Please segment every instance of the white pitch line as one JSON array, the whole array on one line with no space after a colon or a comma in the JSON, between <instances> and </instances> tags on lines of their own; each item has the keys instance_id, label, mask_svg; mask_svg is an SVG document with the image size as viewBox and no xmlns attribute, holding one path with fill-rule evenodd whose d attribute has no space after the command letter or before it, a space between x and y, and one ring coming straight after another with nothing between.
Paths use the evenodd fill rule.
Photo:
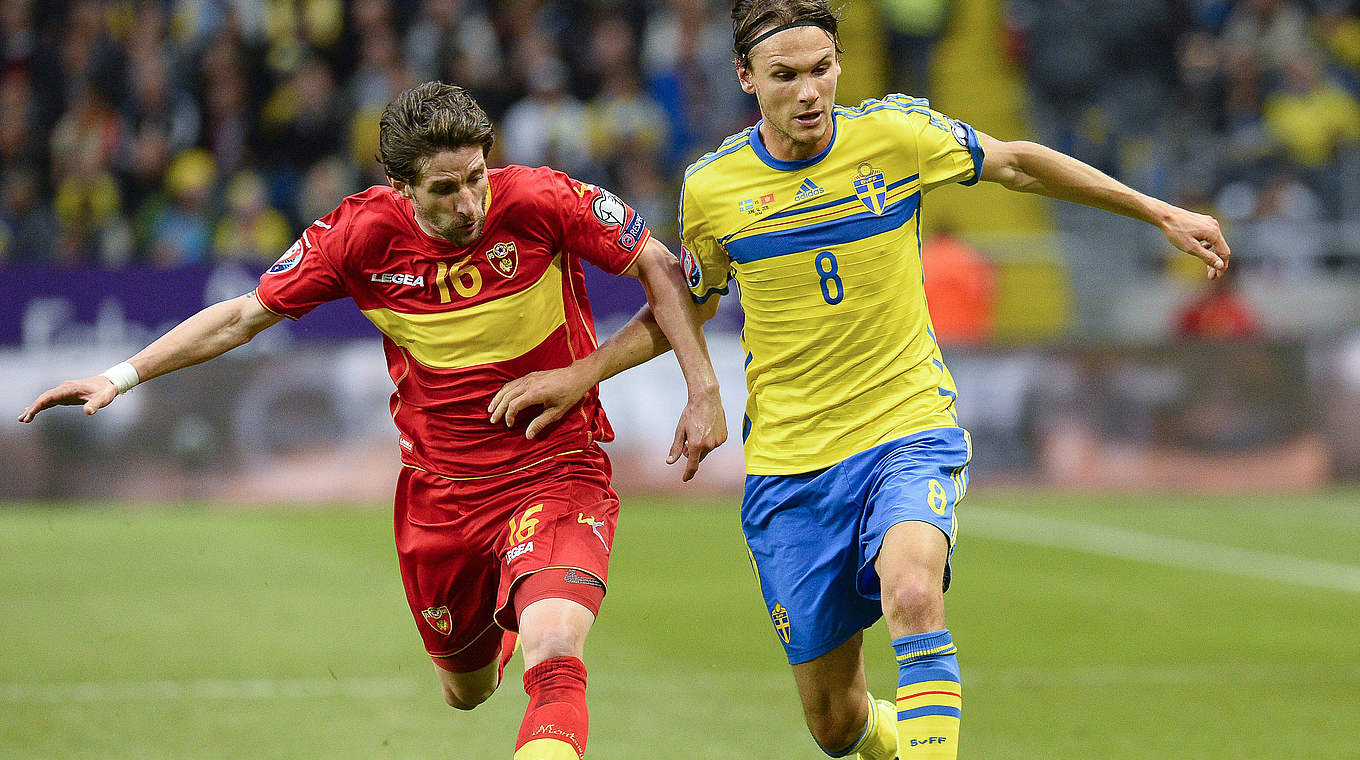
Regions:
<instances>
[{"instance_id":1,"label":"white pitch line","mask_svg":"<svg viewBox=\"0 0 1360 760\"><path fill-rule=\"evenodd\" d=\"M980 507L963 507L961 530L965 537L970 534L1017 543L1078 551L1167 566L1209 571L1258 579L1360 594L1360 566L1351 565L1226 546L1062 519Z\"/></svg>"},{"instance_id":2,"label":"white pitch line","mask_svg":"<svg viewBox=\"0 0 1360 760\"><path fill-rule=\"evenodd\" d=\"M250 679L246 680L136 681L47 683L0 683L0 703L56 703L187 699L198 700L233 700L342 697L385 698L409 695L415 692L414 684L405 679L361 678L340 679Z\"/></svg>"}]
</instances>

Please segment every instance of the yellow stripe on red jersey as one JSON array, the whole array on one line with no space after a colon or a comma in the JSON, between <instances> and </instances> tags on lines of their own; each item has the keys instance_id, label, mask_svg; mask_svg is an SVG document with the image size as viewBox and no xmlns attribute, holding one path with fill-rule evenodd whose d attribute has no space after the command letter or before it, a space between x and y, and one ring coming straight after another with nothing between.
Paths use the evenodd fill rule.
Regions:
<instances>
[{"instance_id":1,"label":"yellow stripe on red jersey","mask_svg":"<svg viewBox=\"0 0 1360 760\"><path fill-rule=\"evenodd\" d=\"M771 156L759 138L759 124L731 137L686 170L680 212L683 268L697 301L727 292L729 278L736 281L746 319L741 340L745 349L748 396L744 433L747 473L759 475L797 474L827 467L874 446L927 429L958 425L954 407L956 388L933 336L924 294L919 227L922 194L933 187L951 182L976 183L984 159L974 129L930 109L927 101L892 95L865 101L855 108L834 108L832 143L820 154L804 161L782 161Z\"/></svg>"},{"instance_id":2,"label":"yellow stripe on red jersey","mask_svg":"<svg viewBox=\"0 0 1360 760\"><path fill-rule=\"evenodd\" d=\"M521 429L490 424L486 406L504 383L534 371L563 367L596 349L596 336L584 288L583 259L615 275L628 270L650 235L643 218L614 195L547 168L510 167L488 171L488 207L483 233L465 248L428 235L416 224L411 204L389 187L376 186L345 199L336 210L314 223L284 256L262 276L256 295L268 310L296 319L324 302L349 296L383 334L384 349L396 388L391 404L405 464L448 477L471 478L510 472L557 454L582 450L595 441L611 441L613 434L593 388L576 408L531 442Z\"/></svg>"}]
</instances>

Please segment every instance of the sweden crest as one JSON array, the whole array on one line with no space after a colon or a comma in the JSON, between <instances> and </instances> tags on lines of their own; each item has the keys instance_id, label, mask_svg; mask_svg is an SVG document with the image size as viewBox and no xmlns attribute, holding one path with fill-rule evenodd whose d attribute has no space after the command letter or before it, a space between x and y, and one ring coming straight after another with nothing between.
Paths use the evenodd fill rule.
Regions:
<instances>
[{"instance_id":1,"label":"sweden crest","mask_svg":"<svg viewBox=\"0 0 1360 760\"><path fill-rule=\"evenodd\" d=\"M886 181L883 173L867 162L859 163L853 182L856 195L863 204L875 215L882 215L886 204Z\"/></svg>"},{"instance_id":2,"label":"sweden crest","mask_svg":"<svg viewBox=\"0 0 1360 760\"><path fill-rule=\"evenodd\" d=\"M791 625L787 609L777 602L771 611L771 615L774 626L780 637L786 644L790 642L791 634Z\"/></svg>"}]
</instances>

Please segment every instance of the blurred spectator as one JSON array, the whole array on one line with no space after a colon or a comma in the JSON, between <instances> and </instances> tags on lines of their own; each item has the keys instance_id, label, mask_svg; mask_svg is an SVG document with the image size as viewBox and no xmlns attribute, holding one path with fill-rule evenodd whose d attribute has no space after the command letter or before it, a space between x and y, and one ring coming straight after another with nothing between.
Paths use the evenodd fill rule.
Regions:
<instances>
[{"instance_id":1,"label":"blurred spectator","mask_svg":"<svg viewBox=\"0 0 1360 760\"><path fill-rule=\"evenodd\" d=\"M1263 112L1268 133L1294 164L1311 169L1322 169L1330 163L1339 147L1360 141L1360 99L1325 76L1320 61L1310 56L1288 60L1283 66L1283 87L1266 99Z\"/></svg>"},{"instance_id":2,"label":"blurred spectator","mask_svg":"<svg viewBox=\"0 0 1360 760\"><path fill-rule=\"evenodd\" d=\"M7 166L0 178L0 260L38 262L51 251L57 239L57 223L50 207L43 202L38 175L34 168L11 164Z\"/></svg>"},{"instance_id":3,"label":"blurred spectator","mask_svg":"<svg viewBox=\"0 0 1360 760\"><path fill-rule=\"evenodd\" d=\"M59 232L53 253L53 261L66 266L90 264L114 267L127 263L133 255L131 233L123 216L120 193L115 178L107 171L92 168L86 171L73 172L58 182L53 203Z\"/></svg>"},{"instance_id":4,"label":"blurred spectator","mask_svg":"<svg viewBox=\"0 0 1360 760\"><path fill-rule=\"evenodd\" d=\"M595 52L593 66L599 73L601 84L599 93L588 105L589 130L593 155L606 171L611 184L619 188L624 173L621 164L632 161L639 154L652 155L658 153L666 141L668 130L667 116L662 107L643 91L636 74L635 53L631 32L621 19L615 17L602 22L595 30L592 48Z\"/></svg>"},{"instance_id":5,"label":"blurred spectator","mask_svg":"<svg viewBox=\"0 0 1360 760\"><path fill-rule=\"evenodd\" d=\"M261 129L265 152L273 169L300 172L321 156L336 153L343 145L348 108L339 91L333 73L320 58L308 58L268 96L262 106Z\"/></svg>"},{"instance_id":6,"label":"blurred spectator","mask_svg":"<svg viewBox=\"0 0 1360 760\"><path fill-rule=\"evenodd\" d=\"M959 238L948 227L941 227L924 242L921 255L925 278L926 298L935 335L942 345L981 345L993 338L995 306L996 278L991 262L982 253Z\"/></svg>"},{"instance_id":7,"label":"blurred spectator","mask_svg":"<svg viewBox=\"0 0 1360 760\"><path fill-rule=\"evenodd\" d=\"M918 97L929 97L935 48L945 32L953 0L877 0L881 18L886 26L888 55L892 72L892 87L894 91Z\"/></svg>"},{"instance_id":8,"label":"blurred spectator","mask_svg":"<svg viewBox=\"0 0 1360 760\"><path fill-rule=\"evenodd\" d=\"M1302 5L1294 0L1241 0L1233 6L1226 19L1221 35L1225 52L1225 67L1230 70L1245 66L1256 67L1268 72L1279 71L1287 62L1315 54L1310 35L1311 26L1308 14Z\"/></svg>"},{"instance_id":9,"label":"blurred spectator","mask_svg":"<svg viewBox=\"0 0 1360 760\"><path fill-rule=\"evenodd\" d=\"M218 166L227 171L234 171L245 166L253 160L251 149L252 138L257 139L258 112L245 73L250 70L248 51L238 39L228 34L222 34L211 41L203 51L199 64L197 88L201 93L204 113L203 132L199 146L211 152Z\"/></svg>"},{"instance_id":10,"label":"blurred spectator","mask_svg":"<svg viewBox=\"0 0 1360 760\"><path fill-rule=\"evenodd\" d=\"M334 210L337 198L341 198L363 189L366 185L360 181L350 163L335 156L329 156L319 161L308 170L302 181L297 203L297 214L294 222L297 227L304 226Z\"/></svg>"},{"instance_id":11,"label":"blurred spectator","mask_svg":"<svg viewBox=\"0 0 1360 760\"><path fill-rule=\"evenodd\" d=\"M670 120L672 149L666 157L670 169L679 170L726 137L755 122L758 114L753 100L730 85L734 75L731 46L730 7L723 3L723 12L714 12L713 3L702 0L669 0L649 16L645 25L641 53L642 67L648 92L664 109Z\"/></svg>"},{"instance_id":12,"label":"blurred spectator","mask_svg":"<svg viewBox=\"0 0 1360 760\"><path fill-rule=\"evenodd\" d=\"M528 77L530 84L530 93L509 108L502 120L503 151L507 162L532 166L550 165L571 175L588 177L597 173L590 170L591 156L588 132L582 127L587 121L586 107L566 90L567 83L565 66L555 57L544 57L529 64Z\"/></svg>"},{"instance_id":13,"label":"blurred spectator","mask_svg":"<svg viewBox=\"0 0 1360 760\"><path fill-rule=\"evenodd\" d=\"M1209 281L1195 299L1184 306L1177 315L1175 321L1177 338L1186 339L1240 340L1259 336L1261 329L1259 319L1250 304L1241 296L1236 287L1236 276L1230 275Z\"/></svg>"},{"instance_id":14,"label":"blurred spectator","mask_svg":"<svg viewBox=\"0 0 1360 760\"><path fill-rule=\"evenodd\" d=\"M213 251L219 259L236 260L252 265L267 265L277 259L296 237L287 219L279 212L268 205L267 189L262 179L253 172L245 171L236 175L227 186L226 197L227 206L226 215L217 223L213 243Z\"/></svg>"},{"instance_id":15,"label":"blurred spectator","mask_svg":"<svg viewBox=\"0 0 1360 760\"><path fill-rule=\"evenodd\" d=\"M153 263L162 266L172 266L204 262L211 251L212 237L211 209L209 203L217 179L218 169L209 153L197 149L178 155L171 164L166 176L165 199L149 214L147 243Z\"/></svg>"}]
</instances>

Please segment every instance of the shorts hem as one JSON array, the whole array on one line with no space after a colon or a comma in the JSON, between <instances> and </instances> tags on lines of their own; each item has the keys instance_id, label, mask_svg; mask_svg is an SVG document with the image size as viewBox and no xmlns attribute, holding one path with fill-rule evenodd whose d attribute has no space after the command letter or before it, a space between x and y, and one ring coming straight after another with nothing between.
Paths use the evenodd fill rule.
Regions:
<instances>
[{"instance_id":1,"label":"shorts hem","mask_svg":"<svg viewBox=\"0 0 1360 760\"><path fill-rule=\"evenodd\" d=\"M514 606L513 599L516 588L526 579L533 575L548 570L574 570L591 576L603 584L602 596L607 595L607 581L598 574L588 569L573 565L562 565L560 566L549 566L527 571L517 576L510 582L505 602L497 607L493 612L493 619L496 625L507 631L518 632L518 619L513 620L514 628L508 627L502 619L502 615L509 611L513 611ZM547 596L541 598L559 598L581 603L579 600L568 597ZM598 610L592 613L598 615Z\"/></svg>"},{"instance_id":2,"label":"shorts hem","mask_svg":"<svg viewBox=\"0 0 1360 760\"><path fill-rule=\"evenodd\" d=\"M802 664L816 659L833 651L847 642L855 635L866 629L860 628L849 633L835 643L819 647L802 650L796 654L786 649L786 656L790 665Z\"/></svg>"}]
</instances>

